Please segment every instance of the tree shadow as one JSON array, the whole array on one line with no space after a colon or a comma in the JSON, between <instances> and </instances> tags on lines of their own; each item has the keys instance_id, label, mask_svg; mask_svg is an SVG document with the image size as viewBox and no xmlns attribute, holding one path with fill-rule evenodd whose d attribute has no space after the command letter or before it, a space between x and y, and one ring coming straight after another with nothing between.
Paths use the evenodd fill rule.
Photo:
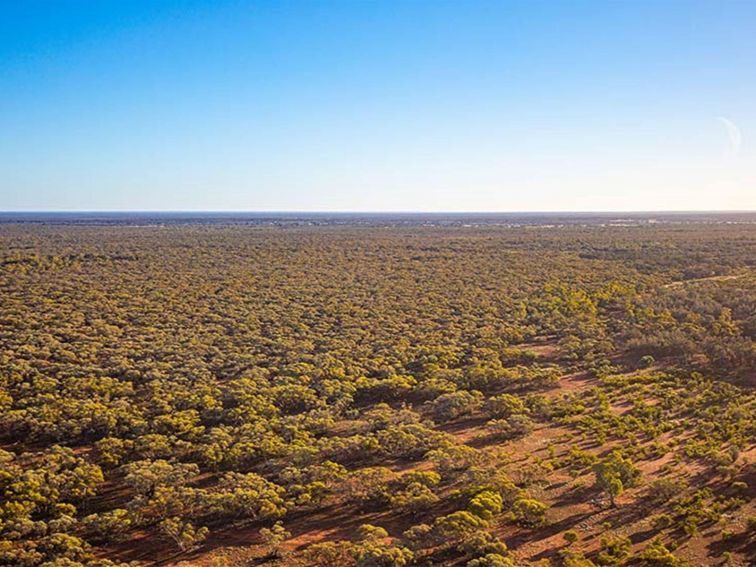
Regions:
<instances>
[{"instance_id":1,"label":"tree shadow","mask_svg":"<svg viewBox=\"0 0 756 567\"><path fill-rule=\"evenodd\" d=\"M592 514L587 512L574 514L557 522L547 524L538 528L537 531L525 531L516 534L508 539L506 543L511 549L515 550L520 546L528 542L533 542L547 539L572 527L590 517ZM557 548L551 548L543 551L540 555L535 557L535 559L545 558L557 554Z\"/></svg>"},{"instance_id":2,"label":"tree shadow","mask_svg":"<svg viewBox=\"0 0 756 567\"><path fill-rule=\"evenodd\" d=\"M709 557L721 557L724 552L731 551L742 553L745 557L756 558L756 534L752 532L744 532L725 539L714 541L709 544L707 549Z\"/></svg>"}]
</instances>

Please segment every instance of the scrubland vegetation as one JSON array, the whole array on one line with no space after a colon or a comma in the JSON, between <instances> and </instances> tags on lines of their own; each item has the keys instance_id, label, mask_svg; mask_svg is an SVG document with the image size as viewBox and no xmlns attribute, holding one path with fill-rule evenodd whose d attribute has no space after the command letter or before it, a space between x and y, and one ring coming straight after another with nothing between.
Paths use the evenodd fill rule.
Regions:
<instances>
[{"instance_id":1,"label":"scrubland vegetation","mask_svg":"<svg viewBox=\"0 0 756 567\"><path fill-rule=\"evenodd\" d=\"M756 450L756 275L756 224L699 224L632 226L497 227L379 226L262 227L209 225L117 226L0 225L0 565L97 566L140 564L344 566L369 567L455 565L472 567L748 565L756 555Z\"/></svg>"}]
</instances>

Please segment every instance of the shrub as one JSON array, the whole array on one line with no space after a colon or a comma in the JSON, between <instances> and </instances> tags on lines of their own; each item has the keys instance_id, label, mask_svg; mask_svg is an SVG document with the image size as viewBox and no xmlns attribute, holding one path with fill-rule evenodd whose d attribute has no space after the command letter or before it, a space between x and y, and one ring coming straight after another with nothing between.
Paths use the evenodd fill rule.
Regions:
<instances>
[{"instance_id":1,"label":"shrub","mask_svg":"<svg viewBox=\"0 0 756 567\"><path fill-rule=\"evenodd\" d=\"M356 567L403 567L410 564L414 557L412 551L404 547L396 546L384 546L371 543L359 545L356 549Z\"/></svg>"},{"instance_id":2,"label":"shrub","mask_svg":"<svg viewBox=\"0 0 756 567\"><path fill-rule=\"evenodd\" d=\"M533 429L533 421L527 416L517 414L505 419L494 419L487 422L486 427L493 436L504 439L509 439L525 435Z\"/></svg>"},{"instance_id":3,"label":"shrub","mask_svg":"<svg viewBox=\"0 0 756 567\"><path fill-rule=\"evenodd\" d=\"M468 391L462 390L441 395L430 403L431 412L435 421L440 423L447 422L472 413L478 409L481 405L483 400L483 395L477 391Z\"/></svg>"},{"instance_id":4,"label":"shrub","mask_svg":"<svg viewBox=\"0 0 756 567\"><path fill-rule=\"evenodd\" d=\"M472 498L468 506L468 511L489 522L495 516L502 512L503 498L496 492L486 490L479 493Z\"/></svg>"},{"instance_id":5,"label":"shrub","mask_svg":"<svg viewBox=\"0 0 756 567\"><path fill-rule=\"evenodd\" d=\"M83 518L82 523L84 528L93 532L97 538L103 541L120 541L125 537L132 524L132 520L127 510L121 509L115 509L110 511L97 514L92 514Z\"/></svg>"},{"instance_id":6,"label":"shrub","mask_svg":"<svg viewBox=\"0 0 756 567\"><path fill-rule=\"evenodd\" d=\"M197 528L187 520L176 517L164 519L159 525L160 531L171 538L181 551L185 551L193 548L200 544L207 536L209 532L208 528L204 527Z\"/></svg>"},{"instance_id":7,"label":"shrub","mask_svg":"<svg viewBox=\"0 0 756 567\"><path fill-rule=\"evenodd\" d=\"M448 515L437 518L434 523L433 527L434 533L438 535L442 539L456 541L463 538L468 537L479 529L487 527L488 523L477 515L467 511L458 511Z\"/></svg>"},{"instance_id":8,"label":"shrub","mask_svg":"<svg viewBox=\"0 0 756 567\"><path fill-rule=\"evenodd\" d=\"M673 519L669 514L660 514L652 517L652 525L655 530L659 530L664 529L672 525Z\"/></svg>"},{"instance_id":9,"label":"shrub","mask_svg":"<svg viewBox=\"0 0 756 567\"><path fill-rule=\"evenodd\" d=\"M506 556L508 549L505 543L489 532L485 531L478 531L467 538L458 546L458 550L468 555L479 556L483 556L489 554L496 554Z\"/></svg>"},{"instance_id":10,"label":"shrub","mask_svg":"<svg viewBox=\"0 0 756 567\"><path fill-rule=\"evenodd\" d=\"M652 501L656 503L664 503L668 502L678 495L681 494L684 488L684 484L679 481L667 479L657 479L649 485L648 490L649 495Z\"/></svg>"},{"instance_id":11,"label":"shrub","mask_svg":"<svg viewBox=\"0 0 756 567\"><path fill-rule=\"evenodd\" d=\"M466 567L515 567L514 562L509 558L499 554L491 553L482 557L470 560L466 563Z\"/></svg>"},{"instance_id":12,"label":"shrub","mask_svg":"<svg viewBox=\"0 0 756 567\"><path fill-rule=\"evenodd\" d=\"M661 540L657 537L641 552L640 557L647 565L654 567L686 567L688 563L674 556L670 550L663 544Z\"/></svg>"},{"instance_id":13,"label":"shrub","mask_svg":"<svg viewBox=\"0 0 756 567\"><path fill-rule=\"evenodd\" d=\"M748 483L747 483L743 481L736 481L731 484L731 488L735 491L740 493L745 494L747 493L749 488Z\"/></svg>"},{"instance_id":14,"label":"shrub","mask_svg":"<svg viewBox=\"0 0 756 567\"><path fill-rule=\"evenodd\" d=\"M510 394L503 394L489 398L485 405L485 410L488 415L493 418L507 418L516 414L527 414L528 410L523 401L519 398Z\"/></svg>"},{"instance_id":15,"label":"shrub","mask_svg":"<svg viewBox=\"0 0 756 567\"><path fill-rule=\"evenodd\" d=\"M291 537L291 533L283 527L282 522L278 521L270 528L261 528L260 533L261 539L268 550L269 554L275 557L281 555L280 546L287 538Z\"/></svg>"},{"instance_id":16,"label":"shrub","mask_svg":"<svg viewBox=\"0 0 756 567\"><path fill-rule=\"evenodd\" d=\"M388 532L382 527L369 524L361 524L357 531L357 537L359 541L374 541L388 537Z\"/></svg>"},{"instance_id":17,"label":"shrub","mask_svg":"<svg viewBox=\"0 0 756 567\"><path fill-rule=\"evenodd\" d=\"M521 498L514 502L511 512L516 523L524 527L536 527L543 524L545 520L545 514L547 507L544 503L534 499Z\"/></svg>"},{"instance_id":18,"label":"shrub","mask_svg":"<svg viewBox=\"0 0 756 567\"><path fill-rule=\"evenodd\" d=\"M308 566L315 567L338 567L354 564L354 551L355 545L347 541L339 541L335 542L327 542L314 544L307 547L303 554Z\"/></svg>"},{"instance_id":19,"label":"shrub","mask_svg":"<svg viewBox=\"0 0 756 567\"><path fill-rule=\"evenodd\" d=\"M630 555L631 542L627 537L621 536L610 537L602 538L601 543L601 550L596 558L596 564L603 566L609 566L618 565Z\"/></svg>"}]
</instances>

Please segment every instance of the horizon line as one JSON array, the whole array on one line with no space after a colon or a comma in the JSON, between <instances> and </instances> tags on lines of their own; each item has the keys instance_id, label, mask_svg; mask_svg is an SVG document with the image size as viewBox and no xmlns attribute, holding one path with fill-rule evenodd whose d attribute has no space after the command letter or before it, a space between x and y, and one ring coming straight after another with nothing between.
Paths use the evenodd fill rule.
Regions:
<instances>
[{"instance_id":1,"label":"horizon line","mask_svg":"<svg viewBox=\"0 0 756 567\"><path fill-rule=\"evenodd\" d=\"M471 214L475 215L490 214L694 214L717 213L756 213L756 209L672 209L592 210L513 210L509 211L499 210L484 211L478 210L328 210L286 210L264 209L257 210L199 209L40 209L36 210L24 209L2 209L0 214L97 214L120 213L143 214L300 214L449 214Z\"/></svg>"}]
</instances>

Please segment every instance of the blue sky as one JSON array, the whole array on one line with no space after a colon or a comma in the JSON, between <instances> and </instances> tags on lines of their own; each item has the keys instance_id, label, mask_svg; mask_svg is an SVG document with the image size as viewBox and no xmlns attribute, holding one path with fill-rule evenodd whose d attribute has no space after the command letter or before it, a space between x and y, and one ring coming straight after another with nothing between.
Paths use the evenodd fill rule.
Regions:
<instances>
[{"instance_id":1,"label":"blue sky","mask_svg":"<svg viewBox=\"0 0 756 567\"><path fill-rule=\"evenodd\" d=\"M300 2L7 0L0 2L0 210L158 210L483 211L756 209L756 2L648 2L304 1Z\"/></svg>"}]
</instances>

